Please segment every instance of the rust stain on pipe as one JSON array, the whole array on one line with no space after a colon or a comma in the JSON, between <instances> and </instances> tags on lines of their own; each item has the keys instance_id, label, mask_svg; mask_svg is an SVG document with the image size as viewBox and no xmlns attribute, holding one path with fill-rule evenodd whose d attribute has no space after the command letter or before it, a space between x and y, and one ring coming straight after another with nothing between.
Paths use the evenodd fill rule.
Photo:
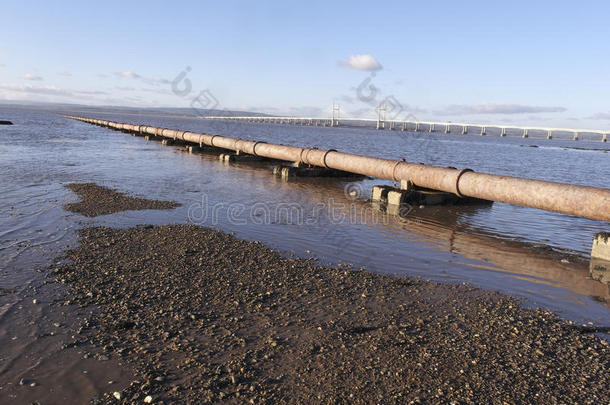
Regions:
<instances>
[{"instance_id":1,"label":"rust stain on pipe","mask_svg":"<svg viewBox=\"0 0 610 405\"><path fill-rule=\"evenodd\" d=\"M468 169L446 168L340 152L333 150L324 150L266 143L219 136L145 126L140 126L72 116L63 116L75 120L116 129L138 132L251 154L258 156L291 162L299 162L315 166L335 169L395 181L407 180L417 186L456 194L460 196L472 197L550 211L592 219L610 222L610 189L600 188L474 172Z\"/></svg>"}]
</instances>

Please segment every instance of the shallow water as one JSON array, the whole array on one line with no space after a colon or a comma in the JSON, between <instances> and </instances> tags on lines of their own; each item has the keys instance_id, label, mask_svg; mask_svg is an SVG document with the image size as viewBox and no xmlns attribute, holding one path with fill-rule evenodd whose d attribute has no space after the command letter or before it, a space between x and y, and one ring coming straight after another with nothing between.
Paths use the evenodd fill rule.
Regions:
<instances>
[{"instance_id":1,"label":"shallow water","mask_svg":"<svg viewBox=\"0 0 610 405\"><path fill-rule=\"evenodd\" d=\"M497 203L478 207L443 207L416 209L403 217L385 214L366 201L371 186L388 182L372 180L302 179L285 182L272 176L268 164L221 164L214 155L186 154L182 149L59 117L54 111L1 106L0 117L14 122L14 126L0 127L0 296L0 343L11 338L11 324L35 294L34 290L45 281L36 270L49 266L62 250L76 243L75 230L90 223L117 226L190 222L210 226L301 256L313 256L330 263L349 263L379 272L455 282L465 282L526 299L526 305L540 306L577 321L606 325L610 324L610 286L590 278L588 259L592 238L598 232L610 230L607 223ZM466 167L478 171L609 188L610 157L608 145L598 142L490 137L403 132L215 121L160 115L61 110L56 112L288 144L302 145L445 166ZM93 182L142 197L178 201L184 206L170 211L128 211L91 220L62 210L63 204L77 198L62 185L72 182ZM34 324L24 338L40 333ZM30 317L43 317L30 310ZM354 191L357 198L343 191Z\"/></svg>"}]
</instances>

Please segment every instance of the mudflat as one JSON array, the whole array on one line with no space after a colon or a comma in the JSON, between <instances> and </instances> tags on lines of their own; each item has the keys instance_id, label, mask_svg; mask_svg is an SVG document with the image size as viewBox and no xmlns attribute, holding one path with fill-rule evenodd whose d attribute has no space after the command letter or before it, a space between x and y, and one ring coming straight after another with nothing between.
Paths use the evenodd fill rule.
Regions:
<instances>
[{"instance_id":1,"label":"mudflat","mask_svg":"<svg viewBox=\"0 0 610 405\"><path fill-rule=\"evenodd\" d=\"M162 209L172 209L181 205L178 202L151 200L129 196L125 194L94 183L73 183L65 186L74 192L80 197L81 201L64 205L64 209L89 217L105 215L127 210Z\"/></svg>"},{"instance_id":2,"label":"mudflat","mask_svg":"<svg viewBox=\"0 0 610 405\"><path fill-rule=\"evenodd\" d=\"M595 336L592 329L580 328L546 311L525 309L514 298L468 286L384 276L344 267L326 268L311 260L288 258L259 243L245 241L212 229L187 224L123 229L93 227L80 230L80 247L66 252L69 262L51 273L56 280L66 284L73 303L95 309L75 336L75 340L96 355L119 359L134 369L134 379L125 390L105 393L95 401L117 404L117 398L129 403L383 403L605 403L610 397L610 349L606 341Z\"/></svg>"}]
</instances>

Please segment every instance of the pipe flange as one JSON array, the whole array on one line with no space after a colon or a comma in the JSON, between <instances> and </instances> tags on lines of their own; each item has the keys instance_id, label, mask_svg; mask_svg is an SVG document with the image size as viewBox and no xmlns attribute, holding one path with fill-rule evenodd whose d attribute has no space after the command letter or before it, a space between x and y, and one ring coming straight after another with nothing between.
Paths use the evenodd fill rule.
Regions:
<instances>
[{"instance_id":1,"label":"pipe flange","mask_svg":"<svg viewBox=\"0 0 610 405\"><path fill-rule=\"evenodd\" d=\"M457 173L455 180L455 192L454 192L458 197L462 198L465 196L460 192L459 187L459 181L461 177L464 173L471 172L474 170L466 168L461 170Z\"/></svg>"},{"instance_id":2,"label":"pipe flange","mask_svg":"<svg viewBox=\"0 0 610 405\"><path fill-rule=\"evenodd\" d=\"M310 161L309 156L310 152L315 148L310 148L308 149L307 149L305 154L306 162L309 165L311 165L311 159Z\"/></svg>"},{"instance_id":3,"label":"pipe flange","mask_svg":"<svg viewBox=\"0 0 610 405\"><path fill-rule=\"evenodd\" d=\"M337 150L333 149L328 149L324 154L322 160L322 162L327 169L331 169L330 168L326 162L327 155L331 152L337 152Z\"/></svg>"},{"instance_id":4,"label":"pipe flange","mask_svg":"<svg viewBox=\"0 0 610 405\"><path fill-rule=\"evenodd\" d=\"M303 158L303 153L305 152L306 148L301 148L301 150L299 156L299 161L296 163L305 163L304 159Z\"/></svg>"},{"instance_id":5,"label":"pipe flange","mask_svg":"<svg viewBox=\"0 0 610 405\"><path fill-rule=\"evenodd\" d=\"M315 150L319 150L318 149L317 147L311 147L313 148L308 148L306 154L307 163L308 165L312 165L311 160L309 158L309 153Z\"/></svg>"},{"instance_id":6,"label":"pipe flange","mask_svg":"<svg viewBox=\"0 0 610 405\"><path fill-rule=\"evenodd\" d=\"M401 164L406 162L404 161L406 160L402 159L401 160L396 162L393 167L392 172L392 178L394 182L397 182L401 180L397 178L395 172L396 172L396 168Z\"/></svg>"},{"instance_id":7,"label":"pipe flange","mask_svg":"<svg viewBox=\"0 0 610 405\"><path fill-rule=\"evenodd\" d=\"M184 137L187 132L190 132L188 131L183 131L181 137L182 135L182 141L185 141L185 137Z\"/></svg>"},{"instance_id":8,"label":"pipe flange","mask_svg":"<svg viewBox=\"0 0 610 405\"><path fill-rule=\"evenodd\" d=\"M210 139L210 146L215 147L214 143L214 139L220 135L213 135Z\"/></svg>"},{"instance_id":9,"label":"pipe flange","mask_svg":"<svg viewBox=\"0 0 610 405\"><path fill-rule=\"evenodd\" d=\"M259 156L256 154L256 150L255 150L257 145L260 144L264 144L267 142L261 141L256 141L253 146L252 150L252 154L255 156Z\"/></svg>"}]
</instances>

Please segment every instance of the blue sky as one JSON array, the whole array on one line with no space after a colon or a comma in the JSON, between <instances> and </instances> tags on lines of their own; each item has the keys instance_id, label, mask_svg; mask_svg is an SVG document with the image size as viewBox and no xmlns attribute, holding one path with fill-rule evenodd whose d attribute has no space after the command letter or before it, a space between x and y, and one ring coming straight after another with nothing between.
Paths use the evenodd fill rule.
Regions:
<instances>
[{"instance_id":1,"label":"blue sky","mask_svg":"<svg viewBox=\"0 0 610 405\"><path fill-rule=\"evenodd\" d=\"M610 89L610 5L606 2L511 1L498 5L489 1L385 2L217 2L179 1L113 2L61 2L23 1L4 3L0 37L0 100L71 102L100 105L157 106L185 107L192 104L278 113L329 115L332 101L340 103L343 116L372 116L376 104L385 100L396 117L474 122L489 122L604 129L610 126L610 107L607 100ZM183 91L185 82L176 78L189 67L190 92Z\"/></svg>"}]
</instances>

